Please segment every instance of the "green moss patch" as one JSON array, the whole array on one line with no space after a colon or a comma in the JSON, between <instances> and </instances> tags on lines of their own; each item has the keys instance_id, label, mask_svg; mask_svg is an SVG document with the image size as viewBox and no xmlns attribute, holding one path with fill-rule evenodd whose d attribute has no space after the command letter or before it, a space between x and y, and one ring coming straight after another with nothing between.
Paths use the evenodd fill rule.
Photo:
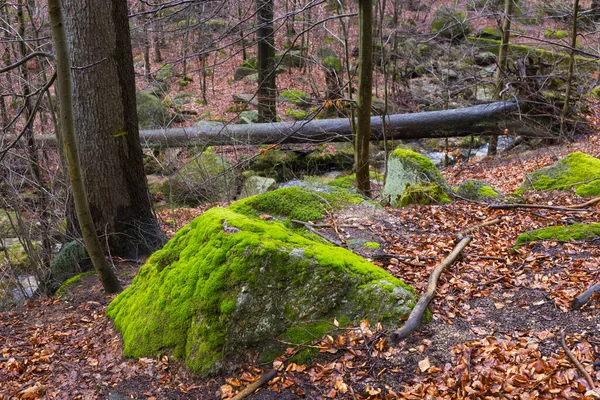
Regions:
<instances>
[{"instance_id":1,"label":"green moss patch","mask_svg":"<svg viewBox=\"0 0 600 400\"><path fill-rule=\"evenodd\" d=\"M274 337L296 337L295 329L311 331L315 321L347 320L356 321L363 319L377 320L389 327L397 326L410 311L417 298L412 288L369 262L345 249L314 241L294 233L278 222L267 222L238 213L230 209L212 208L182 229L163 248L152 255L128 288L109 305L107 312L123 335L124 355L129 357L156 356L166 353L183 360L195 372L206 373L228 366L233 357L254 348L268 349ZM318 336L320 330L311 333Z\"/></svg>"},{"instance_id":2,"label":"green moss patch","mask_svg":"<svg viewBox=\"0 0 600 400\"><path fill-rule=\"evenodd\" d=\"M289 89L290 90L285 90L281 92L279 99L280 102L288 102L301 107L309 107L311 104L312 97L310 94L303 92L299 90Z\"/></svg>"},{"instance_id":3,"label":"green moss patch","mask_svg":"<svg viewBox=\"0 0 600 400\"><path fill-rule=\"evenodd\" d=\"M68 292L73 285L78 282L84 277L92 275L94 275L97 273L94 271L88 271L76 275L66 280L58 289L55 293L55 296L62 296L68 293Z\"/></svg>"},{"instance_id":4,"label":"green moss patch","mask_svg":"<svg viewBox=\"0 0 600 400\"><path fill-rule=\"evenodd\" d=\"M365 201L362 197L358 195L351 194L343 190L336 190L334 189L330 192L316 192L298 187L290 187L288 188L282 188L265 194L249 197L234 203L229 207L233 210L248 216L255 216L259 214L267 214L289 218L304 221L313 221L321 219L325 217L326 213L334 208L340 208L348 204L355 204Z\"/></svg>"},{"instance_id":5,"label":"green moss patch","mask_svg":"<svg viewBox=\"0 0 600 400\"><path fill-rule=\"evenodd\" d=\"M499 193L492 187L487 183L483 181L475 180L468 180L464 182L457 188L456 193L458 196L472 200L480 200L490 198L499 198Z\"/></svg>"},{"instance_id":6,"label":"green moss patch","mask_svg":"<svg viewBox=\"0 0 600 400\"><path fill-rule=\"evenodd\" d=\"M417 184L408 184L397 203L398 206L403 207L412 204L428 205L433 204L440 204L449 203L452 201L443 189L442 187L436 184L419 183Z\"/></svg>"},{"instance_id":7,"label":"green moss patch","mask_svg":"<svg viewBox=\"0 0 600 400\"><path fill-rule=\"evenodd\" d=\"M552 226L527 232L520 235L517 239L517 246L529 243L534 241L547 240L554 240L562 242L568 242L574 240L590 240L600 236L600 223L593 224L576 224L565 226Z\"/></svg>"},{"instance_id":8,"label":"green moss patch","mask_svg":"<svg viewBox=\"0 0 600 400\"><path fill-rule=\"evenodd\" d=\"M579 196L596 196L600 195L600 160L596 158L580 152L575 152L560 160L551 166L535 171L529 175L517 192L519 194L528 189L543 190L565 190L574 189Z\"/></svg>"}]
</instances>

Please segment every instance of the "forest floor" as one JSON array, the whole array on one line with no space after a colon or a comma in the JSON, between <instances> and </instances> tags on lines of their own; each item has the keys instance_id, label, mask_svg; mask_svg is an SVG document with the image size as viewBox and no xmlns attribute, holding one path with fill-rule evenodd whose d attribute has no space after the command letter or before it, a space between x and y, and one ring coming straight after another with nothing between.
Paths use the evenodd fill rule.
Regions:
<instances>
[{"instance_id":1,"label":"forest floor","mask_svg":"<svg viewBox=\"0 0 600 400\"><path fill-rule=\"evenodd\" d=\"M539 209L490 209L486 203L458 201L451 204L375 210L368 214L350 209L328 216L332 228L321 231L340 240L362 238L379 242L382 248L363 255L423 293L431 270L452 251L458 231L501 217L500 223L476 229L461 259L445 270L438 284L437 295L430 305L433 320L398 345L390 345L387 332L365 322L355 329L342 329L314 342L323 353L310 365L297 365L280 358L272 365L246 365L225 375L202 378L191 375L180 362L167 358L122 359L122 341L104 311L113 296L105 296L95 275L82 278L63 298L42 298L29 301L20 309L0 313L0 399L195 399L230 398L273 367L279 369L278 375L248 398L255 399L334 398L386 399L491 398L522 399L583 399L590 386L559 345L562 332L566 333L566 344L583 365L596 386L600 387L600 302L597 296L578 312L570 309L572 298L600 279L600 241L561 243L546 240L512 251L517 236L522 232L550 225L599 222L600 206L599 202L582 212ZM485 180L506 193L514 192L529 172L552 163L574 150L600 157L600 134L596 133L574 143L447 168L442 172L452 184L472 178ZM529 192L521 202L558 206L584 202L571 192ZM169 235L207 208L162 211L163 220L175 220L178 226L164 225ZM123 281L128 285L140 266L128 260L113 260Z\"/></svg>"}]
</instances>

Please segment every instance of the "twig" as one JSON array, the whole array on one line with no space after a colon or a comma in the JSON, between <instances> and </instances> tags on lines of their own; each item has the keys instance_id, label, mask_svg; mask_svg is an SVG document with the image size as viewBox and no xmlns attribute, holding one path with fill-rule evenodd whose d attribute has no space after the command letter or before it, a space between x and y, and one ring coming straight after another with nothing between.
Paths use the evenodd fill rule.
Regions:
<instances>
[{"instance_id":1,"label":"twig","mask_svg":"<svg viewBox=\"0 0 600 400\"><path fill-rule=\"evenodd\" d=\"M525 264L521 264L520 266L509 272L497 278L485 282L479 285L482 286L486 286L491 284L496 283L504 279L510 275L515 273L521 269L525 266Z\"/></svg>"},{"instance_id":2,"label":"twig","mask_svg":"<svg viewBox=\"0 0 600 400\"><path fill-rule=\"evenodd\" d=\"M565 206L568 208L584 208L594 204L600 202L600 197L596 197L584 203L580 204Z\"/></svg>"},{"instance_id":3,"label":"twig","mask_svg":"<svg viewBox=\"0 0 600 400\"><path fill-rule=\"evenodd\" d=\"M589 288L577 296L573 299L571 305L574 310L581 308L585 304L586 304L594 293L600 293L600 282L598 282L589 287Z\"/></svg>"},{"instance_id":4,"label":"twig","mask_svg":"<svg viewBox=\"0 0 600 400\"><path fill-rule=\"evenodd\" d=\"M565 340L566 333L564 331L561 335L561 345L565 351L568 357L579 371L583 375L589 386L591 390L595 390L595 386L593 380L581 364L573 354L567 346Z\"/></svg>"},{"instance_id":5,"label":"twig","mask_svg":"<svg viewBox=\"0 0 600 400\"><path fill-rule=\"evenodd\" d=\"M259 388L275 377L277 374L277 370L273 369L263 375L231 399L234 400L239 400L243 399L247 397L253 393Z\"/></svg>"},{"instance_id":6,"label":"twig","mask_svg":"<svg viewBox=\"0 0 600 400\"><path fill-rule=\"evenodd\" d=\"M528 204L521 204L515 203L517 204L497 204L489 205L488 208L493 209L508 209L523 208L542 209L546 209L558 211L583 212L590 212L590 209L574 208L569 208L572 206L552 206L548 205Z\"/></svg>"},{"instance_id":7,"label":"twig","mask_svg":"<svg viewBox=\"0 0 600 400\"><path fill-rule=\"evenodd\" d=\"M437 284L443 270L454 262L473 238L469 236L466 236L459 241L449 256L436 266L429 278L428 285L425 294L421 296L417 303L411 312L408 319L405 324L390 335L390 340L392 343L396 343L405 338L415 330L419 325L423 315L428 305L435 295Z\"/></svg>"},{"instance_id":8,"label":"twig","mask_svg":"<svg viewBox=\"0 0 600 400\"><path fill-rule=\"evenodd\" d=\"M472 226L464 230L459 232L455 235L458 240L462 240L467 235L479 228L496 224L500 222L502 222L502 218L497 218L492 220L486 221L480 224Z\"/></svg>"},{"instance_id":9,"label":"twig","mask_svg":"<svg viewBox=\"0 0 600 400\"><path fill-rule=\"evenodd\" d=\"M13 64L10 65L4 68L0 69L0 73L3 73L16 68L25 63L31 59L37 56L41 56L50 58L54 58L54 55L49 53L41 52L33 52Z\"/></svg>"},{"instance_id":10,"label":"twig","mask_svg":"<svg viewBox=\"0 0 600 400\"><path fill-rule=\"evenodd\" d=\"M332 239L328 237L321 233L312 226L312 224L303 221L292 219L291 222L302 225L311 232L321 237L331 243L337 246L343 247L342 243L334 239Z\"/></svg>"}]
</instances>

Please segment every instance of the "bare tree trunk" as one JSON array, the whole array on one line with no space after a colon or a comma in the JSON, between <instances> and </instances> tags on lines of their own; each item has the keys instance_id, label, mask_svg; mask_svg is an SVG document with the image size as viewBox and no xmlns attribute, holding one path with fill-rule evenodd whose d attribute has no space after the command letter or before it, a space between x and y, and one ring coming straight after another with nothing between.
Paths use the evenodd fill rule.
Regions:
<instances>
[{"instance_id":1,"label":"bare tree trunk","mask_svg":"<svg viewBox=\"0 0 600 400\"><path fill-rule=\"evenodd\" d=\"M359 82L357 108L357 120L354 152L355 156L356 184L357 190L366 196L371 197L369 162L369 143L371 136L371 116L373 61L373 7L372 0L359 0L359 28L360 32L359 45Z\"/></svg>"},{"instance_id":2,"label":"bare tree trunk","mask_svg":"<svg viewBox=\"0 0 600 400\"><path fill-rule=\"evenodd\" d=\"M73 86L75 127L83 170L83 176L94 223L99 233L108 234L106 241L111 254L131 258L149 254L162 245L164 238L154 217L148 193L139 138L138 121L136 111L135 83L126 0L63 0L66 29L71 51L70 57L73 68Z\"/></svg>"},{"instance_id":3,"label":"bare tree trunk","mask_svg":"<svg viewBox=\"0 0 600 400\"><path fill-rule=\"evenodd\" d=\"M505 0L505 5L502 28L502 38L498 60L498 68L496 78L494 97L495 100L501 100L503 91L505 84L505 78L507 67L508 58L507 56L509 43L510 39L511 21L513 17L514 0ZM497 154L498 136L495 135L490 137L487 156L494 156Z\"/></svg>"},{"instance_id":4,"label":"bare tree trunk","mask_svg":"<svg viewBox=\"0 0 600 400\"><path fill-rule=\"evenodd\" d=\"M151 72L150 51L150 39L148 29L148 17L144 14L145 10L145 4L142 2L140 2L141 20L143 36L143 48L144 70L145 78L149 80Z\"/></svg>"},{"instance_id":5,"label":"bare tree trunk","mask_svg":"<svg viewBox=\"0 0 600 400\"><path fill-rule=\"evenodd\" d=\"M275 53L274 48L273 20L274 14L274 7L273 0L257 0L258 40L258 53L257 57L258 77L259 86L258 91L258 116L259 122L272 122L276 121L276 76L274 68L274 57Z\"/></svg>"},{"instance_id":6,"label":"bare tree trunk","mask_svg":"<svg viewBox=\"0 0 600 400\"><path fill-rule=\"evenodd\" d=\"M57 92L60 99L60 110L63 134L70 180L78 219L88 253L104 288L107 293L116 293L120 291L121 287L117 277L108 264L103 254L101 245L95 229L85 191L77 149L73 111L72 90L68 45L64 28L60 0L48 0L49 12L56 57L58 81L58 87Z\"/></svg>"},{"instance_id":7,"label":"bare tree trunk","mask_svg":"<svg viewBox=\"0 0 600 400\"><path fill-rule=\"evenodd\" d=\"M577 42L578 22L579 0L574 0L573 21L571 35L571 46L566 87L566 92L561 118L561 135L565 135L565 125L568 114L570 104L572 89L572 83L574 70L575 58L575 54Z\"/></svg>"},{"instance_id":8,"label":"bare tree trunk","mask_svg":"<svg viewBox=\"0 0 600 400\"><path fill-rule=\"evenodd\" d=\"M159 63L163 61L163 58L161 52L161 47L162 43L161 36L161 30L162 30L160 22L158 20L160 17L160 15L156 15L154 21L152 25L152 39L154 47L154 62Z\"/></svg>"}]
</instances>

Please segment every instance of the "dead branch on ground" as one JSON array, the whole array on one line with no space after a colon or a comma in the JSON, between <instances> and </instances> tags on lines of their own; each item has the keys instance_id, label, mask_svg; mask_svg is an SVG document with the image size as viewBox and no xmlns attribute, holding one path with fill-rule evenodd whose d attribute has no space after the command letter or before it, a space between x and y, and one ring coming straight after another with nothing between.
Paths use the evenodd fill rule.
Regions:
<instances>
[{"instance_id":1,"label":"dead branch on ground","mask_svg":"<svg viewBox=\"0 0 600 400\"><path fill-rule=\"evenodd\" d=\"M571 304L573 309L576 310L580 308L589 301L593 294L600 293L600 282L598 282L589 287L589 288L577 296L573 299Z\"/></svg>"},{"instance_id":2,"label":"dead branch on ground","mask_svg":"<svg viewBox=\"0 0 600 400\"><path fill-rule=\"evenodd\" d=\"M408 319L405 324L390 335L390 341L393 343L397 343L412 333L419 325L422 319L422 317L428 305L435 295L437 284L442 272L458 258L464 249L472 239L469 235L461 239L449 256L436 266L429 279L427 288L425 293L419 300L410 314Z\"/></svg>"},{"instance_id":3,"label":"dead branch on ground","mask_svg":"<svg viewBox=\"0 0 600 400\"><path fill-rule=\"evenodd\" d=\"M593 381L591 377L579 361L570 350L567 346L565 340L566 333L564 331L561 335L561 345L565 351L566 354L571 361L578 370L583 376L590 387L591 391L595 391L595 386Z\"/></svg>"},{"instance_id":4,"label":"dead branch on ground","mask_svg":"<svg viewBox=\"0 0 600 400\"><path fill-rule=\"evenodd\" d=\"M521 204L515 203L517 204L497 204L489 205L488 208L493 209L514 209L518 208L541 209L546 209L558 211L577 212L590 212L590 209L580 208L574 208L574 206L580 206L582 205L564 206L552 206L548 205L528 204Z\"/></svg>"},{"instance_id":5,"label":"dead branch on ground","mask_svg":"<svg viewBox=\"0 0 600 400\"><path fill-rule=\"evenodd\" d=\"M232 400L239 400L243 399L247 397L253 393L259 388L275 377L277 373L277 370L273 369L263 375L243 390L234 397L233 396Z\"/></svg>"}]
</instances>

